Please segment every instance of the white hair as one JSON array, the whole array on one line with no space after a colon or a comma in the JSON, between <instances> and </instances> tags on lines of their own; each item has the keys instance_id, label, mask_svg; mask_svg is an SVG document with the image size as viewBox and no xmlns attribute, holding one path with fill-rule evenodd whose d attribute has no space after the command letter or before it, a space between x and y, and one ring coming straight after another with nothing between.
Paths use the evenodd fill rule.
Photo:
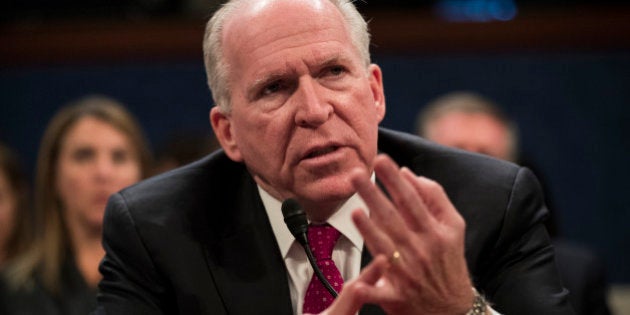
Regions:
<instances>
[{"instance_id":1,"label":"white hair","mask_svg":"<svg viewBox=\"0 0 630 315\"><path fill-rule=\"evenodd\" d=\"M224 60L222 42L222 32L227 20L236 12L240 5L250 0L231 0L222 6L212 17L208 22L206 26L203 43L204 60L208 86L212 93L215 105L219 107L223 113L229 113L231 109L230 88L228 83L229 71L229 64ZM351 0L329 0L337 8L344 18L353 45L357 50L366 67L371 63L369 50L370 38L366 22L354 5Z\"/></svg>"}]
</instances>

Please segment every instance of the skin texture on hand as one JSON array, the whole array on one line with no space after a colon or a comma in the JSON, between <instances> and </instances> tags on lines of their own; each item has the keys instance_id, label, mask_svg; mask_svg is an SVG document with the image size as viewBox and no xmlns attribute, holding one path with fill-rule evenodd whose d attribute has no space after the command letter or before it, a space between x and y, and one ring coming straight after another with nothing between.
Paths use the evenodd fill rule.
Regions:
<instances>
[{"instance_id":1,"label":"skin texture on hand","mask_svg":"<svg viewBox=\"0 0 630 315\"><path fill-rule=\"evenodd\" d=\"M387 156L381 155L376 158L374 166L376 175L387 191L390 198L373 183L364 171L357 169L352 178L352 183L370 210L370 218L361 210L353 211L353 220L364 238L370 252L379 257L354 281L349 283L332 306L330 314L353 314L364 303L379 304L388 314L464 314L471 308L473 296L472 287L464 255L464 241L465 223L448 198L440 185L424 177L418 177L406 168L400 168ZM398 259L391 259L395 251L401 254Z\"/></svg>"}]
</instances>

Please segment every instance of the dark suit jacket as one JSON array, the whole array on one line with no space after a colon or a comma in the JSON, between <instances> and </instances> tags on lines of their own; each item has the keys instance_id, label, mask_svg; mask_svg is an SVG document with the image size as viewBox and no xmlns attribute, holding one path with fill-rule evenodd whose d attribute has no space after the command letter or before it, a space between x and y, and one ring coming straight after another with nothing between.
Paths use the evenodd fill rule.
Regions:
<instances>
[{"instance_id":1,"label":"dark suit jacket","mask_svg":"<svg viewBox=\"0 0 630 315\"><path fill-rule=\"evenodd\" d=\"M588 248L578 244L559 239L557 239L552 242L555 252L556 262L563 285L570 290L570 301L577 315L610 315L611 313L607 301L607 292L608 286L603 263L596 254Z\"/></svg>"},{"instance_id":2,"label":"dark suit jacket","mask_svg":"<svg viewBox=\"0 0 630 315\"><path fill-rule=\"evenodd\" d=\"M187 166L147 180L112 196L105 214L103 243L107 253L100 267L103 277L98 298L99 310L114 314L292 314L286 269L254 181L243 165L229 160L223 152L219 151L206 158ZM419 174L437 180L445 189L454 204L466 220L466 259L476 288L484 293L498 311L507 314L572 314L567 298L567 291L563 289L556 274L552 248L542 221L546 213L537 181L529 170L482 156L437 146L416 137L382 129L379 135L379 150L389 155L401 165L406 165ZM373 308L361 314L378 314L380 310ZM370 259L365 249L363 265Z\"/></svg>"}]
</instances>

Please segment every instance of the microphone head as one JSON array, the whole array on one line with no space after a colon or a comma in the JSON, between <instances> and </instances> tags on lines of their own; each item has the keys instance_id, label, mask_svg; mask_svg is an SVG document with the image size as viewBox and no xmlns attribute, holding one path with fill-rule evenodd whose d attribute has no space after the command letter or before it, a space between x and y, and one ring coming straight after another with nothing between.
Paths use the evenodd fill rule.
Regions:
<instances>
[{"instance_id":1,"label":"microphone head","mask_svg":"<svg viewBox=\"0 0 630 315\"><path fill-rule=\"evenodd\" d=\"M285 223L298 242L303 245L307 243L307 239L306 235L308 227L308 223L305 212L300 204L293 198L289 198L283 202L281 207Z\"/></svg>"}]
</instances>

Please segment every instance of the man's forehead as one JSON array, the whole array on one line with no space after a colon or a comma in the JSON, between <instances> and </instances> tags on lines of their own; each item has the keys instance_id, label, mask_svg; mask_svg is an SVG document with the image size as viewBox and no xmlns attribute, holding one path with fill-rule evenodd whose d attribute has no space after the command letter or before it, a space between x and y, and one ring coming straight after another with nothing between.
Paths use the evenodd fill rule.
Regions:
<instances>
[{"instance_id":1,"label":"man's forehead","mask_svg":"<svg viewBox=\"0 0 630 315\"><path fill-rule=\"evenodd\" d=\"M273 63L262 65L254 70L253 77L254 84L264 81L267 81L271 78L277 77L278 78L296 74L298 73L301 66L305 66L311 72L320 70L328 66L339 65L347 65L349 68L352 61L350 57L340 51L328 53L314 54L310 55L311 58L296 60L299 62L291 62L284 60Z\"/></svg>"},{"instance_id":2,"label":"man's forehead","mask_svg":"<svg viewBox=\"0 0 630 315\"><path fill-rule=\"evenodd\" d=\"M243 5L243 9L249 14L254 15L262 13L271 9L283 9L280 7L284 6L289 5L317 10L322 10L325 4L330 2L330 0L248 0L246 1L240 1Z\"/></svg>"},{"instance_id":3,"label":"man's forehead","mask_svg":"<svg viewBox=\"0 0 630 315\"><path fill-rule=\"evenodd\" d=\"M279 18L275 15L269 15L268 12L279 8L275 4L291 2L284 0L270 1L275 5L268 5L263 8L253 5L253 9L246 14L236 17L227 24L223 31L223 47L227 62L232 65L232 71L238 71L246 70L257 77L272 75L277 72L285 73L294 70L299 66L315 67L335 61L350 61L356 52L351 43L344 20L339 12L332 14L328 11L322 12L315 6L315 13L326 13L314 19L306 18L296 11L287 12ZM303 8L306 13L313 11L313 6L305 3L311 3L298 0L302 5L286 5ZM330 5L329 9L337 10L329 1L323 0ZM259 15L253 16L252 11ZM247 69L241 68L246 65Z\"/></svg>"},{"instance_id":4,"label":"man's forehead","mask_svg":"<svg viewBox=\"0 0 630 315\"><path fill-rule=\"evenodd\" d=\"M296 19L304 21L315 18L319 15L322 17L332 17L336 15L337 8L328 0L246 0L237 3L236 7L227 19L225 25L224 32L233 27L243 26L247 28L276 25L291 28L295 27Z\"/></svg>"},{"instance_id":5,"label":"man's forehead","mask_svg":"<svg viewBox=\"0 0 630 315\"><path fill-rule=\"evenodd\" d=\"M328 0L240 0L242 1L237 1L238 5L245 9L249 12L257 13L272 8L279 8L285 5L294 5L302 7L307 7L313 9L321 9L328 4L332 4L332 1Z\"/></svg>"}]
</instances>

